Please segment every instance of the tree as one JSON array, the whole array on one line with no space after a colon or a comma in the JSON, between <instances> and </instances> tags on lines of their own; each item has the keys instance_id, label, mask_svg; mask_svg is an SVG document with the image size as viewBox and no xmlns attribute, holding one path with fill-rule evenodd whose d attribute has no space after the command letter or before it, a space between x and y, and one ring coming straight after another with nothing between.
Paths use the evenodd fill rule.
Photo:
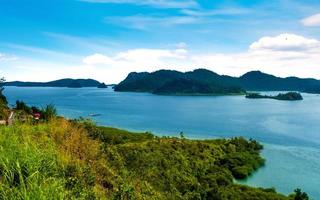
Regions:
<instances>
[{"instance_id":1,"label":"tree","mask_svg":"<svg viewBox=\"0 0 320 200\"><path fill-rule=\"evenodd\" d=\"M6 98L3 94L4 86L5 82L5 78L0 78L0 99L1 103L7 104L8 103Z\"/></svg>"},{"instance_id":2,"label":"tree","mask_svg":"<svg viewBox=\"0 0 320 200\"><path fill-rule=\"evenodd\" d=\"M47 121L49 121L56 117L57 115L57 111L54 105L52 104L47 105L45 108L44 108L41 110L42 118Z\"/></svg>"},{"instance_id":3,"label":"tree","mask_svg":"<svg viewBox=\"0 0 320 200\"><path fill-rule=\"evenodd\" d=\"M295 195L294 200L309 200L309 198L307 194L307 193L300 191L302 190L298 188L294 191L295 193Z\"/></svg>"},{"instance_id":4,"label":"tree","mask_svg":"<svg viewBox=\"0 0 320 200\"><path fill-rule=\"evenodd\" d=\"M32 114L32 110L25 102L17 100L16 102L16 106L15 108L16 110L20 110L24 111L28 114Z\"/></svg>"}]
</instances>

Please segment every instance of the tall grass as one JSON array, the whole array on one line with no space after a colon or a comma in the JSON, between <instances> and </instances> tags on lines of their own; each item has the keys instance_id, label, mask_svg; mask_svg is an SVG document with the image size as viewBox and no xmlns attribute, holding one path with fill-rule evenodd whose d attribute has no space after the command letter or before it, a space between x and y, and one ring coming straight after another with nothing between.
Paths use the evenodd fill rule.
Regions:
<instances>
[{"instance_id":1,"label":"tall grass","mask_svg":"<svg viewBox=\"0 0 320 200\"><path fill-rule=\"evenodd\" d=\"M95 188L95 179L88 167L99 159L97 157L99 150L99 142L89 139L83 130L71 126L69 122L62 120L54 120L48 123L42 123L37 125L19 124L9 127L0 127L0 199L87 199L91 196L99 196L100 191L99 188ZM88 184L90 178L92 183ZM85 177L91 175L92 177Z\"/></svg>"},{"instance_id":2,"label":"tall grass","mask_svg":"<svg viewBox=\"0 0 320 200\"><path fill-rule=\"evenodd\" d=\"M54 199L63 199L65 196L63 179L59 178L59 170L61 167L58 162L54 144L52 144L49 140L43 139L41 141L35 142L35 131L37 128L33 129L26 126L14 126L9 128L1 127L0 132L0 199L48 199L48 197Z\"/></svg>"},{"instance_id":3,"label":"tall grass","mask_svg":"<svg viewBox=\"0 0 320 200\"><path fill-rule=\"evenodd\" d=\"M247 141L241 138L229 140L195 141L176 138L158 138L149 133L134 134L129 132L111 128L98 127L93 124L76 121L71 122L61 118L55 118L46 122L33 125L28 123L22 124L17 123L9 127L0 126L0 199L20 200L65 199L109 199L120 200L143 199L241 199L289 200L290 199L273 191L252 188L245 186L239 186L232 183L236 173L246 177L256 168L261 165L262 159L259 155L260 145L252 141ZM237 167L241 167L240 171Z\"/></svg>"}]
</instances>

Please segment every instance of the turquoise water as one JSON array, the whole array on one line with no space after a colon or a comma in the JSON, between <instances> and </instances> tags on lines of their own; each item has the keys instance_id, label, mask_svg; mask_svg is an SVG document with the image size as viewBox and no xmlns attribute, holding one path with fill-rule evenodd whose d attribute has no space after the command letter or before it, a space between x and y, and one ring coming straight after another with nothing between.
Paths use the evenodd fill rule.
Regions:
<instances>
[{"instance_id":1,"label":"turquoise water","mask_svg":"<svg viewBox=\"0 0 320 200\"><path fill-rule=\"evenodd\" d=\"M242 96L192 97L182 96L160 96L144 93L117 93L109 89L83 88L79 89L57 88L27 88L7 87L5 92L10 103L14 104L15 100L23 100L30 105L43 106L52 102L58 109L59 114L71 118L82 116L87 117L91 114L102 114L93 118L98 124L137 131L150 131L159 135L165 135L178 136L180 132L184 132L187 137L205 139L209 138L241 136L256 139L266 145L263 154L267 161L266 166L257 171L253 176L241 182L250 185L260 187L274 187L280 192L288 194L298 187L309 193L313 199L320 199L320 95L303 94L304 100L294 102L265 99L246 99Z\"/></svg>"}]
</instances>

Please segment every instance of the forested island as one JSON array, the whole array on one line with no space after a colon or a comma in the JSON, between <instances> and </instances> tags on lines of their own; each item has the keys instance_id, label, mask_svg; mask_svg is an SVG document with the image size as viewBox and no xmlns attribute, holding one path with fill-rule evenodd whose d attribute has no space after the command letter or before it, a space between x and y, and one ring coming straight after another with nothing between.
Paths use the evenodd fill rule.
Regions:
<instances>
[{"instance_id":1,"label":"forested island","mask_svg":"<svg viewBox=\"0 0 320 200\"><path fill-rule=\"evenodd\" d=\"M5 86L9 86L26 87L64 87L73 88L92 87L97 87L101 85L102 83L93 79L71 79L67 78L69 79L63 79L47 82L20 82L22 81L7 82L6 81Z\"/></svg>"},{"instance_id":2,"label":"forested island","mask_svg":"<svg viewBox=\"0 0 320 200\"><path fill-rule=\"evenodd\" d=\"M315 79L303 79L295 77L282 78L256 71L249 72L239 77L234 77L221 75L205 69L198 69L193 71L184 73L170 70L161 70L150 73L145 72L139 73L134 72L129 74L126 79L119 84L115 86L115 91L147 92L158 94L162 94L173 95L177 94L184 95L193 95L236 94L245 94L245 91L294 91L315 93L319 93L320 89L320 81Z\"/></svg>"},{"instance_id":3,"label":"forested island","mask_svg":"<svg viewBox=\"0 0 320 200\"><path fill-rule=\"evenodd\" d=\"M101 83L96 87L98 88L105 89L103 88L108 88L108 87L105 83Z\"/></svg>"},{"instance_id":4,"label":"forested island","mask_svg":"<svg viewBox=\"0 0 320 200\"><path fill-rule=\"evenodd\" d=\"M262 95L258 93L249 93L244 97L251 99L273 99L277 100L294 101L303 100L303 98L301 94L296 92L289 92L287 93L279 93L279 94L274 96L270 95Z\"/></svg>"},{"instance_id":5,"label":"forested island","mask_svg":"<svg viewBox=\"0 0 320 200\"><path fill-rule=\"evenodd\" d=\"M12 123L7 126L0 126L0 199L64 199L111 199L120 200L143 199L173 199L244 200L309 200L308 195L297 188L290 197L278 193L272 188L253 188L235 183L233 179L242 179L247 177L260 167L264 165L265 161L260 154L263 146L254 140L247 140L241 137L228 139L202 140L188 140L181 132L179 137L159 137L149 133L135 133L108 127L100 127L91 121L84 119L69 120L58 116L55 107L50 105L43 108L31 107L18 100L13 108L9 108L5 97L0 93L1 116L3 120L8 120L9 112L13 113Z\"/></svg>"},{"instance_id":6,"label":"forested island","mask_svg":"<svg viewBox=\"0 0 320 200\"><path fill-rule=\"evenodd\" d=\"M216 81L216 79L219 75L207 70L199 69L192 72L188 72L184 73L176 71L166 70L162 70L151 73L130 73L126 79L119 84L114 87L115 91L123 91L144 92L148 92L156 94L173 95L219 95L240 94L244 94L245 90L235 84L225 84L225 83Z\"/></svg>"}]
</instances>

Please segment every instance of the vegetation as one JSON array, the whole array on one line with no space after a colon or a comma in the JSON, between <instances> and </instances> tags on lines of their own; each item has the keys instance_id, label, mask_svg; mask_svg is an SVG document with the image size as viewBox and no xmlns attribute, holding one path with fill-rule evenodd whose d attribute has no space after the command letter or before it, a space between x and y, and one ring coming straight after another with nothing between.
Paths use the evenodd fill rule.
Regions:
<instances>
[{"instance_id":1,"label":"vegetation","mask_svg":"<svg viewBox=\"0 0 320 200\"><path fill-rule=\"evenodd\" d=\"M48 82L22 82L18 81L10 82L5 82L6 86L10 86L27 87L72 87L78 88L81 87L96 87L101 83L97 81L92 79L59 79L61 80L57 80Z\"/></svg>"},{"instance_id":2,"label":"vegetation","mask_svg":"<svg viewBox=\"0 0 320 200\"><path fill-rule=\"evenodd\" d=\"M218 80L219 75L204 69L200 69L192 72L183 73L175 71L163 70L151 73L131 73L125 80L115 87L115 91L125 91L146 92L150 92L156 94L181 95L201 95L224 94L243 94L245 91L239 87L229 84L224 83Z\"/></svg>"},{"instance_id":3,"label":"vegetation","mask_svg":"<svg viewBox=\"0 0 320 200\"><path fill-rule=\"evenodd\" d=\"M246 96L246 98L255 99L267 98L268 99L285 100L290 101L303 100L303 98L301 94L296 92L290 92L283 94L281 93L275 96L266 95L262 95L258 93L248 93Z\"/></svg>"},{"instance_id":4,"label":"vegetation","mask_svg":"<svg viewBox=\"0 0 320 200\"><path fill-rule=\"evenodd\" d=\"M40 109L36 107L31 107L27 105L22 101L16 101L16 104L15 109L18 115L23 118L31 118L27 116L29 115L40 114L41 119L45 121L48 121L56 117L57 117L57 111L54 105L50 104Z\"/></svg>"},{"instance_id":5,"label":"vegetation","mask_svg":"<svg viewBox=\"0 0 320 200\"><path fill-rule=\"evenodd\" d=\"M96 87L99 88L108 88L108 87L105 83L101 83Z\"/></svg>"},{"instance_id":6,"label":"vegetation","mask_svg":"<svg viewBox=\"0 0 320 200\"><path fill-rule=\"evenodd\" d=\"M4 87L3 87L5 80L6 79L2 78L0 80L0 120L6 120L8 117L9 113L9 109L7 105L8 102L7 101L6 97L3 95Z\"/></svg>"},{"instance_id":7,"label":"vegetation","mask_svg":"<svg viewBox=\"0 0 320 200\"><path fill-rule=\"evenodd\" d=\"M301 191L301 189L297 189L293 192L296 192L292 195L290 196L294 198L294 200L309 200L309 197L307 193Z\"/></svg>"},{"instance_id":8,"label":"vegetation","mask_svg":"<svg viewBox=\"0 0 320 200\"><path fill-rule=\"evenodd\" d=\"M80 82L76 80L72 81L67 87L70 88L82 88L82 86Z\"/></svg>"},{"instance_id":9,"label":"vegetation","mask_svg":"<svg viewBox=\"0 0 320 200\"><path fill-rule=\"evenodd\" d=\"M288 197L277 193L274 189L253 188L233 183L233 178L245 178L265 163L259 154L263 147L258 142L241 138L206 140L188 140L180 132L180 138L164 137L157 137L149 133L134 133L113 128L96 126L92 121L81 119L69 121L60 117L56 117L56 109L50 105L39 111L44 112L45 119L36 124L16 121L13 125L0 127L0 199L109 199L120 200L143 199L184 199L235 200L308 200L308 196L300 190ZM17 102L16 108L23 112L29 112L36 108L31 108L22 102Z\"/></svg>"},{"instance_id":10,"label":"vegetation","mask_svg":"<svg viewBox=\"0 0 320 200\"><path fill-rule=\"evenodd\" d=\"M259 155L259 150L263 147L254 141L248 141L242 138L198 141L176 138L162 138L156 137L149 133L136 134L112 128L98 127L88 121L73 120L69 122L62 118L57 118L44 123L32 125L26 123L0 128L0 199L61 199L215 199L274 199L293 200L295 196L288 197L278 194L271 189L252 188L232 183L234 177L245 177L264 162Z\"/></svg>"},{"instance_id":11,"label":"vegetation","mask_svg":"<svg viewBox=\"0 0 320 200\"><path fill-rule=\"evenodd\" d=\"M235 77L220 75L205 69L198 69L193 71L184 73L167 70L162 70L151 73L130 73L127 78L114 88L118 91L149 92L159 94L191 94L201 94L213 93L222 94L243 93L245 90L250 91L295 91L315 93L320 93L320 81L315 79L302 79L294 77L282 78L256 71L249 72L240 77Z\"/></svg>"}]
</instances>

